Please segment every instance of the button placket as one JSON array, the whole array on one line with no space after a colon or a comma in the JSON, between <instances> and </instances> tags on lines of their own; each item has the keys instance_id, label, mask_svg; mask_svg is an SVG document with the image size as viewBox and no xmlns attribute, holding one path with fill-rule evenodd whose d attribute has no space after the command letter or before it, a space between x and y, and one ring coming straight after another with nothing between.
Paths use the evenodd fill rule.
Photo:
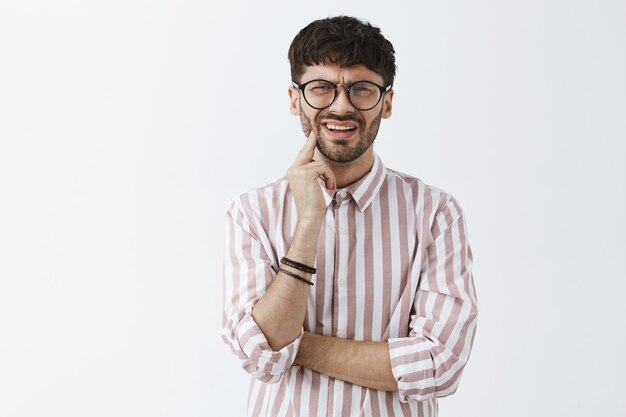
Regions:
<instances>
[{"instance_id":1,"label":"button placket","mask_svg":"<svg viewBox=\"0 0 626 417\"><path fill-rule=\"evenodd\" d=\"M348 228L349 216L351 206L349 193L345 192L337 192L337 203L335 209L335 252L336 256L335 265L335 278L333 286L335 301L333 304L334 309L333 313L334 333L337 337L345 338L347 335L347 294L348 290L347 285L349 246Z\"/></svg>"},{"instance_id":2,"label":"button placket","mask_svg":"<svg viewBox=\"0 0 626 417\"><path fill-rule=\"evenodd\" d=\"M339 208L338 193L336 193L332 203L334 226L334 237L333 241L334 247L333 272L332 291L333 297L331 305L332 305L332 334L336 334L338 323L338 317L339 303L337 281L338 283L339 265L340 235L337 233L339 224Z\"/></svg>"}]
</instances>

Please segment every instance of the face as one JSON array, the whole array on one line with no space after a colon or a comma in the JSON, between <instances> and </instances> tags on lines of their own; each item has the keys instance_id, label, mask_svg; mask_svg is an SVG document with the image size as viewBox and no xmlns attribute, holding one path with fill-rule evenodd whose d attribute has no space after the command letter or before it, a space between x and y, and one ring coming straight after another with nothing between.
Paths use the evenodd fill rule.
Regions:
<instances>
[{"instance_id":1,"label":"face","mask_svg":"<svg viewBox=\"0 0 626 417\"><path fill-rule=\"evenodd\" d=\"M390 117L393 89L386 92L377 105L370 110L362 111L353 107L348 98L346 89L340 86L337 97L331 106L322 110L314 109L305 101L301 91L291 86L289 92L291 104L290 110L292 114L300 116L303 131L307 137L313 129L317 134L317 148L324 157L332 162L345 163L354 161L365 155L373 155L372 145L377 135L381 119ZM300 84L315 79L322 79L330 81L336 84L351 84L357 81L370 81L382 86L384 82L381 76L362 65L358 65L344 68L332 63L307 67L300 80Z\"/></svg>"}]
</instances>

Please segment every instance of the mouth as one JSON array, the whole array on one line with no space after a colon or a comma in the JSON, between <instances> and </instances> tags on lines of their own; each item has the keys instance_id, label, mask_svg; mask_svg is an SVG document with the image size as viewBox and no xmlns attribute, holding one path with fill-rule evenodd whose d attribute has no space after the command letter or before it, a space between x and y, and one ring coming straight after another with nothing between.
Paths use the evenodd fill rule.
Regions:
<instances>
[{"instance_id":1,"label":"mouth","mask_svg":"<svg viewBox=\"0 0 626 417\"><path fill-rule=\"evenodd\" d=\"M328 121L322 122L322 127L328 136L332 139L344 140L352 137L358 128L358 124L354 122L348 121L341 121Z\"/></svg>"}]
</instances>

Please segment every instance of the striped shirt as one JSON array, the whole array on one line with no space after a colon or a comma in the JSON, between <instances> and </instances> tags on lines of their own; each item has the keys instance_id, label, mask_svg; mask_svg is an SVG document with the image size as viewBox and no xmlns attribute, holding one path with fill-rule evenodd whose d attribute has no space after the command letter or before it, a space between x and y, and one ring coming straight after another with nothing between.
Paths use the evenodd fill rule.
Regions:
<instances>
[{"instance_id":1,"label":"striped shirt","mask_svg":"<svg viewBox=\"0 0 626 417\"><path fill-rule=\"evenodd\" d=\"M476 327L477 305L471 270L472 258L463 211L452 196L413 177L386 168L376 154L370 173L357 182L332 194L322 186L327 208L318 243L315 284L310 291L303 330L323 335L357 340L388 341L392 372L398 384L398 392L388 392L367 388L324 375L302 366L292 366L302 335L279 351L273 351L251 314L252 308L273 281L281 259L286 253L296 226L296 210L286 178L241 195L228 206L224 278L224 339L251 377L248 395L248 416L344 417L351 416L437 416L437 398L452 394L457 388L462 371L469 357Z\"/></svg>"}]
</instances>

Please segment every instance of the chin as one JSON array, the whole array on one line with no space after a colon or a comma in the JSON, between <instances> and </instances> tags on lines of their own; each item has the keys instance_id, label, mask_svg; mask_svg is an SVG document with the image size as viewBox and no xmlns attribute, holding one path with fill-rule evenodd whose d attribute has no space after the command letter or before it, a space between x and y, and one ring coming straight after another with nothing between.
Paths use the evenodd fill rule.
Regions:
<instances>
[{"instance_id":1,"label":"chin","mask_svg":"<svg viewBox=\"0 0 626 417\"><path fill-rule=\"evenodd\" d=\"M320 144L318 144L317 148L322 155L328 160L334 163L349 163L354 161L361 157L365 152L357 149L352 148L348 148L344 146L339 146L339 151L336 146L325 147L325 146L320 147ZM334 146L338 143L333 143Z\"/></svg>"}]
</instances>

